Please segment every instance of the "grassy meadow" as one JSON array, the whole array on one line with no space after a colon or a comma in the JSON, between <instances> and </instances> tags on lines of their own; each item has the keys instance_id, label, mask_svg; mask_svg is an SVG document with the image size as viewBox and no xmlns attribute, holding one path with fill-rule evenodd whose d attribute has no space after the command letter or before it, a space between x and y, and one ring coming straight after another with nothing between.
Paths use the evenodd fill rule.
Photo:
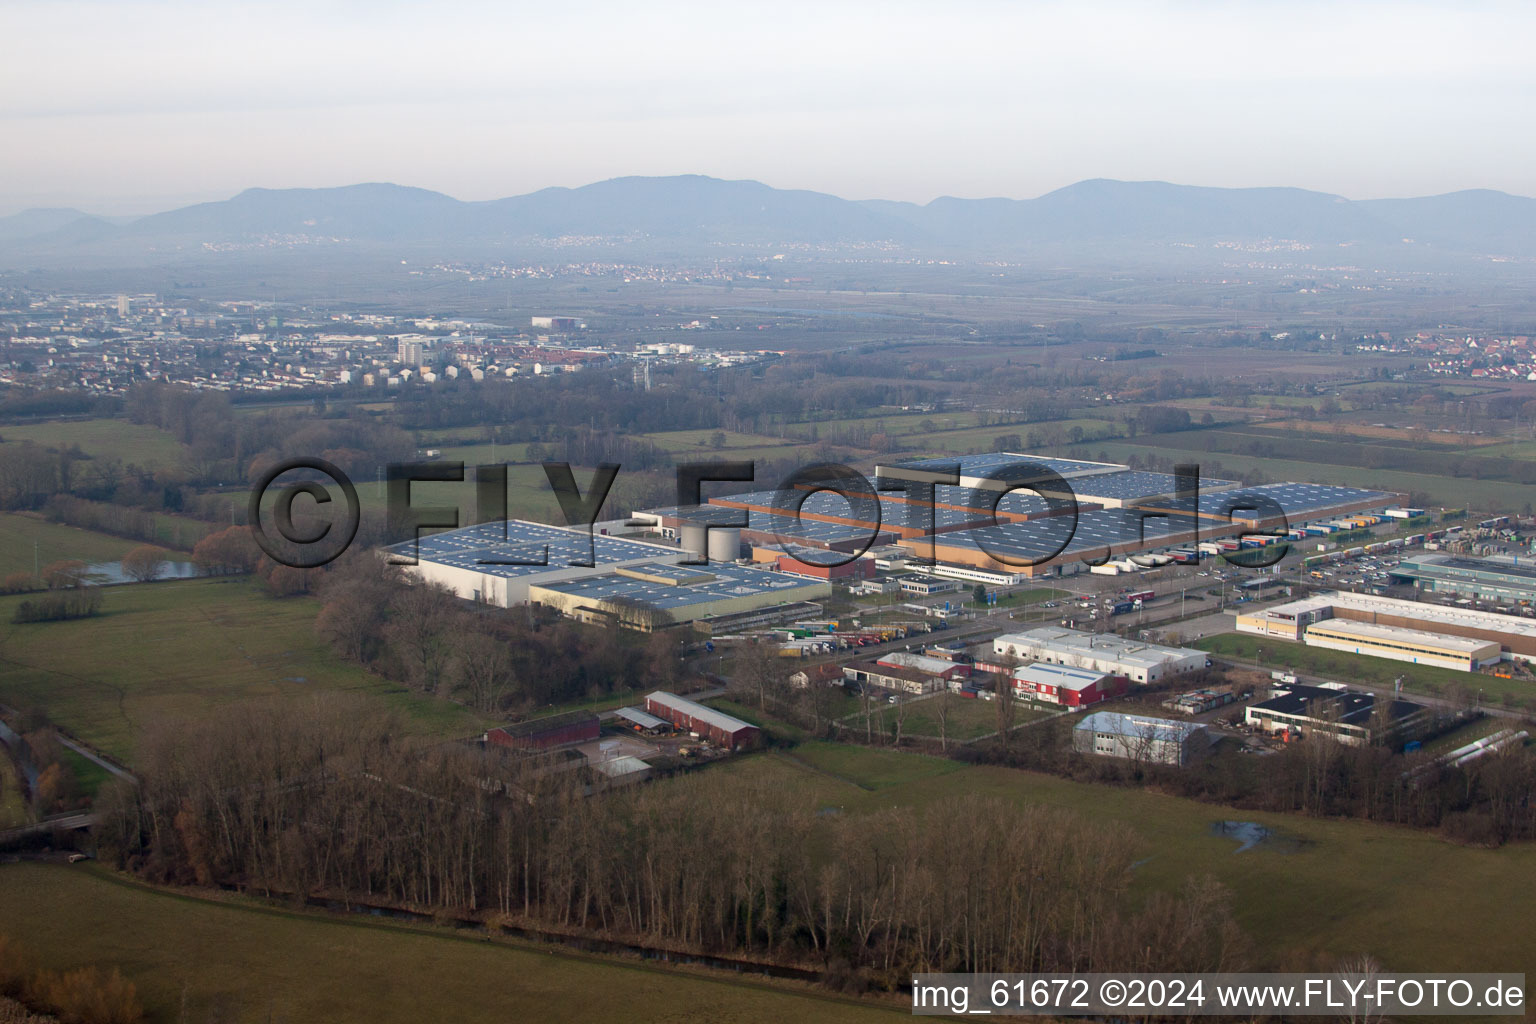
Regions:
<instances>
[{"instance_id":1,"label":"grassy meadow","mask_svg":"<svg viewBox=\"0 0 1536 1024\"><path fill-rule=\"evenodd\" d=\"M1491 850L1465 848L1420 831L1365 822L1238 811L1140 789L1101 786L997 767L966 766L936 757L818 742L731 762L718 770L768 773L783 788L804 792L807 800L852 815L895 805L926 806L971 793L1070 810L1109 827L1130 830L1143 846L1131 889L1132 898L1177 887L1190 875L1213 875L1231 890L1236 917L1254 941L1260 968L1277 969L1369 952L1392 970L1526 970L1536 959L1536 937L1526 925L1536 909L1536 890L1518 880L1536 875L1536 844L1519 844ZM1257 822L1277 832L1277 841L1238 853L1235 840L1212 834L1212 824L1228 819Z\"/></svg>"},{"instance_id":2,"label":"grassy meadow","mask_svg":"<svg viewBox=\"0 0 1536 1024\"><path fill-rule=\"evenodd\" d=\"M5 623L0 655L0 702L16 707L42 707L58 725L109 755L131 763L135 739L153 719L194 718L216 706L245 699L330 692L355 692L397 711L420 733L450 737L478 733L483 721L462 706L415 693L346 662L333 653L313 629L319 603L309 598L272 599L249 579L212 578L113 587L105 592L103 614L89 619L18 625L8 624L17 597L0 598L0 623Z\"/></svg>"},{"instance_id":3,"label":"grassy meadow","mask_svg":"<svg viewBox=\"0 0 1536 1024\"><path fill-rule=\"evenodd\" d=\"M152 1022L215 1020L256 1024L315 1021L366 1024L570 1022L635 1020L679 1024L686 1021L742 1024L811 1021L844 1024L900 1019L906 1013L823 994L802 986L581 955L563 950L364 919L284 912L234 901L212 901L145 888L84 865L17 863L0 866L0 931L20 943L37 962L55 969L117 964L137 987Z\"/></svg>"}]
</instances>

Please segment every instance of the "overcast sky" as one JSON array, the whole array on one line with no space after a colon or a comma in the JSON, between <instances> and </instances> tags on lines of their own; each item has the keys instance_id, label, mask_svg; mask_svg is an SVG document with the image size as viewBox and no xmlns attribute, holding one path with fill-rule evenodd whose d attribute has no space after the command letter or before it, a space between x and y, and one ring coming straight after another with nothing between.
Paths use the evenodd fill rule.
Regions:
<instances>
[{"instance_id":1,"label":"overcast sky","mask_svg":"<svg viewBox=\"0 0 1536 1024\"><path fill-rule=\"evenodd\" d=\"M927 201L939 195L1031 197L1084 178L1158 179L1216 186L1293 185L1366 198L1489 187L1536 196L1535 5L1277 2L1100 4L960 3L645 3L435 4L348 3L0 2L0 214L32 206L70 205L101 213L142 213L230 195L246 187L326 186L385 180L478 200L629 174L701 173L857 197Z\"/></svg>"}]
</instances>

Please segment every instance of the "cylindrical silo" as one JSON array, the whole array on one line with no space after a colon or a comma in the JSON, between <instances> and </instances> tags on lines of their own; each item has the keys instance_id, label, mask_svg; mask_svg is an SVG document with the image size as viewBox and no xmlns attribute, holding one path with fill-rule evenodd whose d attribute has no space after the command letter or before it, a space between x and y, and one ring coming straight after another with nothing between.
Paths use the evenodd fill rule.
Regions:
<instances>
[{"instance_id":1,"label":"cylindrical silo","mask_svg":"<svg viewBox=\"0 0 1536 1024\"><path fill-rule=\"evenodd\" d=\"M704 525L685 524L680 527L680 540L681 546L688 554L690 561L705 561L707 553L707 531Z\"/></svg>"},{"instance_id":2,"label":"cylindrical silo","mask_svg":"<svg viewBox=\"0 0 1536 1024\"><path fill-rule=\"evenodd\" d=\"M741 555L741 530L733 528L716 528L708 532L708 557L710 562L735 562Z\"/></svg>"}]
</instances>

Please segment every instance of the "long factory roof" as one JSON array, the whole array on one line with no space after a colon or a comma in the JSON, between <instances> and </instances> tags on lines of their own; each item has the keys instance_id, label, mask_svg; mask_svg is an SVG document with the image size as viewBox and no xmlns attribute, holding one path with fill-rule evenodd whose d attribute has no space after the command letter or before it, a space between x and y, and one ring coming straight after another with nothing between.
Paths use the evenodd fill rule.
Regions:
<instances>
[{"instance_id":1,"label":"long factory roof","mask_svg":"<svg viewBox=\"0 0 1536 1024\"><path fill-rule=\"evenodd\" d=\"M1068 690L1081 691L1105 678L1106 673L1095 670L1084 669L1042 662L1036 662L1015 668L1012 674L1014 679L1038 684L1045 684Z\"/></svg>"},{"instance_id":2,"label":"long factory roof","mask_svg":"<svg viewBox=\"0 0 1536 1024\"><path fill-rule=\"evenodd\" d=\"M1288 522L1311 521L1317 513L1347 506L1358 506L1368 502L1387 505L1399 497L1394 493L1323 484L1285 482L1252 486L1200 495L1197 508L1202 516L1225 518L1231 516L1238 520L1261 520L1269 518L1276 507ZM1157 503L1157 507L1188 513L1195 505L1189 498L1175 499ZM1247 514L1233 517L1239 511Z\"/></svg>"},{"instance_id":3,"label":"long factory roof","mask_svg":"<svg viewBox=\"0 0 1536 1024\"><path fill-rule=\"evenodd\" d=\"M1536 621L1517 616L1375 595L1338 591L1324 591L1296 600L1252 611L1234 610L1233 614L1243 618L1260 618L1291 624L1298 618L1310 612L1328 611L1331 618L1333 608L1343 607L1365 613L1378 612L1406 617L1424 623L1421 629L1432 633L1434 624L1496 631L1536 639Z\"/></svg>"},{"instance_id":4,"label":"long factory roof","mask_svg":"<svg viewBox=\"0 0 1536 1024\"><path fill-rule=\"evenodd\" d=\"M1249 711L1268 712L1320 719L1336 719L1339 723L1359 726L1368 725L1375 712L1376 696L1372 693L1337 689L1301 684L1287 684L1280 693L1264 701L1250 705ZM1385 702L1386 714L1395 722L1423 711L1425 706L1411 701L1382 697Z\"/></svg>"},{"instance_id":5,"label":"long factory roof","mask_svg":"<svg viewBox=\"0 0 1536 1024\"><path fill-rule=\"evenodd\" d=\"M980 453L911 460L880 464L876 469L886 471L881 475L898 476L905 472L940 473L958 468L960 477L978 477L1010 467L1018 467L1017 479L1027 479L1035 475L1032 471L1033 467L1042 467L1065 477L1087 474L1115 472L1124 469L1124 465L1022 453Z\"/></svg>"},{"instance_id":6,"label":"long factory roof","mask_svg":"<svg viewBox=\"0 0 1536 1024\"><path fill-rule=\"evenodd\" d=\"M406 541L385 547L384 551L394 558L419 560L509 578L542 574L590 559L598 565L652 559L661 562L676 562L682 553L673 546L596 534L592 536L590 549L585 531L519 520L505 520L422 536L418 541ZM501 564L508 562L533 563L541 561L545 564Z\"/></svg>"},{"instance_id":7,"label":"long factory roof","mask_svg":"<svg viewBox=\"0 0 1536 1024\"><path fill-rule=\"evenodd\" d=\"M754 532L773 535L789 541L799 540L811 542L833 543L870 538L871 531L867 526L843 524L766 512L755 509L742 509L716 505L670 506L643 510L644 515L673 519L692 524L737 527ZM746 526L740 527L745 518Z\"/></svg>"},{"instance_id":8,"label":"long factory roof","mask_svg":"<svg viewBox=\"0 0 1536 1024\"><path fill-rule=\"evenodd\" d=\"M626 599L642 602L664 610L671 610L733 598L780 592L790 592L824 584L797 576L727 563L712 562L707 566L694 567L682 585L614 573L603 574L543 584L538 589L599 602Z\"/></svg>"},{"instance_id":9,"label":"long factory roof","mask_svg":"<svg viewBox=\"0 0 1536 1024\"><path fill-rule=\"evenodd\" d=\"M1173 474L1147 471L1125 470L1120 472L1101 474L1073 479L1070 483L1079 500L1100 497L1124 501L1176 495L1180 480ZM1221 490L1237 486L1237 481L1199 478L1198 483L1200 492Z\"/></svg>"},{"instance_id":10,"label":"long factory roof","mask_svg":"<svg viewBox=\"0 0 1536 1024\"><path fill-rule=\"evenodd\" d=\"M1480 559L1441 554L1424 554L1403 559L1393 571L1393 575L1399 575L1454 580L1475 581L1482 577L1484 582L1494 582L1489 577L1498 577L1503 582L1536 588L1536 561L1529 560L1522 562L1497 558Z\"/></svg>"},{"instance_id":11,"label":"long factory roof","mask_svg":"<svg viewBox=\"0 0 1536 1024\"><path fill-rule=\"evenodd\" d=\"M1192 657L1206 658L1206 652L1190 648L1178 648L1122 638L1114 634L1096 633L1052 626L997 636L993 643L1016 647L1037 646L1127 664L1154 667L1170 660L1180 660Z\"/></svg>"},{"instance_id":12,"label":"long factory roof","mask_svg":"<svg viewBox=\"0 0 1536 1024\"><path fill-rule=\"evenodd\" d=\"M978 548L990 554L1023 560L1041 560L1055 552L1057 557L1072 557L1081 553L1092 553L1116 545L1142 545L1156 547L1193 537L1198 524L1189 516L1144 514L1136 509L1111 508L1090 510L1077 514L1075 527L1071 516L1059 516L1009 523L940 535L935 539L936 545Z\"/></svg>"},{"instance_id":13,"label":"long factory roof","mask_svg":"<svg viewBox=\"0 0 1536 1024\"><path fill-rule=\"evenodd\" d=\"M882 526L927 528L929 511L924 504L909 504L882 493L874 501L867 495L853 494L851 499L833 491L821 490L806 494L798 509L800 517L828 516L873 524L878 521ZM710 498L711 507L733 507L735 503L773 514L795 517L795 503L801 496L795 492L765 490ZM936 500L932 520L938 529L953 528L964 523L990 521L990 509L974 508L967 511L942 507L943 502ZM1044 504L1038 497L1034 500L1043 508ZM1010 503L1007 508L1026 503Z\"/></svg>"},{"instance_id":14,"label":"long factory roof","mask_svg":"<svg viewBox=\"0 0 1536 1024\"><path fill-rule=\"evenodd\" d=\"M1331 633L1358 637L1366 641L1378 641L1428 644L1443 650L1471 656L1492 647L1499 647L1496 641L1480 640L1404 627L1372 623L1349 619L1328 618L1307 626L1307 632L1318 631L1322 634Z\"/></svg>"},{"instance_id":15,"label":"long factory roof","mask_svg":"<svg viewBox=\"0 0 1536 1024\"><path fill-rule=\"evenodd\" d=\"M667 691L655 691L647 695L647 700L655 700L659 703L686 714L698 721L704 722L729 733L734 733L743 729L756 729L751 724Z\"/></svg>"}]
</instances>

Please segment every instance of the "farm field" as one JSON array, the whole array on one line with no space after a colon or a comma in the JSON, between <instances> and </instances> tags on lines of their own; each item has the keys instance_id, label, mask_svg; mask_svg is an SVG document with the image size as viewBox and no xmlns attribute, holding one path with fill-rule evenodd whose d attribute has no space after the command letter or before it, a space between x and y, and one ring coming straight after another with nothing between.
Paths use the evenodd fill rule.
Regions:
<instances>
[{"instance_id":1,"label":"farm field","mask_svg":"<svg viewBox=\"0 0 1536 1024\"><path fill-rule=\"evenodd\" d=\"M976 426L979 421L978 414L970 411L952 411L928 413L909 413L893 409L889 414L873 414L843 418L800 421L786 425L785 431L801 439L810 439L813 427L817 437L823 440L831 439L836 433L853 430L881 431L893 436L904 436L923 433L923 424L931 422L937 431L952 431Z\"/></svg>"},{"instance_id":2,"label":"farm field","mask_svg":"<svg viewBox=\"0 0 1536 1024\"><path fill-rule=\"evenodd\" d=\"M7 909L1 929L47 967L66 969L92 964L117 964L136 986L152 1021L312 1021L405 1024L427 1021L498 1024L508 1021L570 1022L602 1020L709 1021L724 1024L812 1020L840 1024L898 1019L904 1012L825 995L798 986L600 958L425 928L286 912L235 902L217 902L145 888L93 868L30 863L0 865L0 905Z\"/></svg>"},{"instance_id":3,"label":"farm field","mask_svg":"<svg viewBox=\"0 0 1536 1024\"><path fill-rule=\"evenodd\" d=\"M313 631L318 602L307 598L271 599L248 579L197 579L113 587L106 591L103 614L90 619L10 626L0 660L0 702L19 708L40 707L63 728L112 757L131 762L136 737L154 719L192 717L230 701L277 696L298 699L313 693L352 692L400 713L419 733L448 737L481 732L482 720L457 704L422 696L340 660ZM8 622L18 597L0 598L0 621Z\"/></svg>"},{"instance_id":4,"label":"farm field","mask_svg":"<svg viewBox=\"0 0 1536 1024\"><path fill-rule=\"evenodd\" d=\"M1258 471L1275 481L1290 480L1384 489L1406 493L1423 492L1433 504L1450 507L1471 507L1480 511L1519 511L1532 500L1532 487L1512 482L1479 480L1391 470L1378 470L1255 456L1211 452L1123 442L1099 442L1091 448L1094 458L1101 449L1113 460L1125 461L1132 457L1144 458L1150 454L1179 463L1194 463L1209 467L1219 464L1230 472ZM1045 450L1050 454L1068 456L1075 446L1062 445Z\"/></svg>"},{"instance_id":5,"label":"farm field","mask_svg":"<svg viewBox=\"0 0 1536 1024\"><path fill-rule=\"evenodd\" d=\"M124 463L147 468L173 468L179 466L188 450L169 433L152 426L132 423L125 419L98 418L82 420L64 420L0 427L0 436L7 444L29 441L49 447L66 448L77 446L86 454L93 457L116 457Z\"/></svg>"},{"instance_id":6,"label":"farm field","mask_svg":"<svg viewBox=\"0 0 1536 1024\"><path fill-rule=\"evenodd\" d=\"M140 543L52 522L36 516L14 513L0 513L0 576L24 572L31 577L35 570L61 560L77 560L89 563L117 561Z\"/></svg>"},{"instance_id":7,"label":"farm field","mask_svg":"<svg viewBox=\"0 0 1536 1024\"><path fill-rule=\"evenodd\" d=\"M1035 448L1028 443L1029 434L1043 435L1045 431L1061 430L1065 432L1077 427L1083 431L1082 444L1096 443L1098 439L1108 436L1111 426L1107 421L1079 418L1023 424L1008 424L947 432L927 433L916 432L900 435L900 439L909 446L923 452L932 452L937 455L992 451L996 437L1017 433L1023 441L1022 450L1027 452ZM904 453L903 457L913 457Z\"/></svg>"},{"instance_id":8,"label":"farm field","mask_svg":"<svg viewBox=\"0 0 1536 1024\"><path fill-rule=\"evenodd\" d=\"M1131 898L1179 887L1188 876L1214 876L1231 890L1237 919L1255 942L1259 969L1370 953L1392 970L1523 970L1536 959L1536 938L1525 925L1536 908L1536 892L1513 881L1536 872L1536 845L1522 844L1491 850L1461 847L1422 832L1361 822L1238 811L1138 789L1101 786L992 766L964 766L938 758L831 743L806 743L789 752L748 757L713 770L766 773L784 788L803 792L818 805L854 815L896 805L927 806L971 794L1060 808L1136 835L1144 848L1132 882ZM1255 822L1276 831L1277 841L1236 854L1237 842L1212 833L1212 824L1229 819Z\"/></svg>"},{"instance_id":9,"label":"farm field","mask_svg":"<svg viewBox=\"0 0 1536 1024\"><path fill-rule=\"evenodd\" d=\"M1445 696L1452 687L1460 687L1472 698L1481 690L1485 703L1499 702L1507 693L1518 699L1536 699L1536 684L1524 681L1398 661L1309 646L1301 643L1244 634L1229 633L1201 639L1193 645L1215 654L1253 663L1258 650L1262 650L1261 667L1265 669L1291 669L1303 674L1388 688L1402 675L1404 691Z\"/></svg>"},{"instance_id":10,"label":"farm field","mask_svg":"<svg viewBox=\"0 0 1536 1024\"><path fill-rule=\"evenodd\" d=\"M723 451L746 448L767 448L796 445L799 439L722 430L725 442L723 448L715 449L713 442L717 431L701 429L659 432L641 435L664 450L671 452Z\"/></svg>"}]
</instances>

